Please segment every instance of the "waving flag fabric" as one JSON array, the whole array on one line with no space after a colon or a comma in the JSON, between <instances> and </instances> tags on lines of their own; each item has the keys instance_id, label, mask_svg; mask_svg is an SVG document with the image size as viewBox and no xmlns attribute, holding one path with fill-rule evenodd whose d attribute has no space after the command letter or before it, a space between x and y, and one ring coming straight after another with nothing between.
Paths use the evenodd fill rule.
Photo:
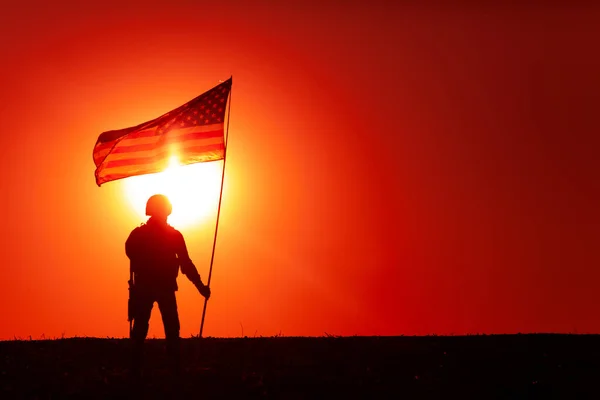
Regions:
<instances>
[{"instance_id":1,"label":"waving flag fabric","mask_svg":"<svg viewBox=\"0 0 600 400\"><path fill-rule=\"evenodd\" d=\"M100 135L94 147L93 158L96 166L95 175L97 186L107 182L132 176L158 172L166 168L172 156L176 156L182 165L223 159L225 149L224 140L224 123L226 106L232 83L231 78L185 104L155 119L130 128L105 132Z\"/></svg>"}]
</instances>

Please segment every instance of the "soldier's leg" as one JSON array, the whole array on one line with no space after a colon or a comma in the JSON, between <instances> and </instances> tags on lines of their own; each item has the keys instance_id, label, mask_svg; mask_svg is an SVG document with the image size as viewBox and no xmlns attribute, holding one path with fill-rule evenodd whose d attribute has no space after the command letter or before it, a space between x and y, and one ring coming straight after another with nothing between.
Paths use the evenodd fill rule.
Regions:
<instances>
[{"instance_id":1,"label":"soldier's leg","mask_svg":"<svg viewBox=\"0 0 600 400\"><path fill-rule=\"evenodd\" d=\"M175 373L179 373L180 367L180 326L177 307L176 299L174 291L164 293L158 300L158 303L164 327L168 355L171 363L171 366Z\"/></svg>"},{"instance_id":2,"label":"soldier's leg","mask_svg":"<svg viewBox=\"0 0 600 400\"><path fill-rule=\"evenodd\" d=\"M155 299L148 293L142 293L137 294L139 296L136 300L136 308L131 337L132 339L132 370L133 374L140 374L143 358L143 346L148 332L151 313Z\"/></svg>"}]
</instances>

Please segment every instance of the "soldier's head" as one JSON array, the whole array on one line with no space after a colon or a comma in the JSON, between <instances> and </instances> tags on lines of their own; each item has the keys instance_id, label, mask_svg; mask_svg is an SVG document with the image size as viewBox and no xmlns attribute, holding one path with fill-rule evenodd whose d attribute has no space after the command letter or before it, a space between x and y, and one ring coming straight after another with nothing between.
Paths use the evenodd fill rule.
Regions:
<instances>
[{"instance_id":1,"label":"soldier's head","mask_svg":"<svg viewBox=\"0 0 600 400\"><path fill-rule=\"evenodd\" d=\"M148 199L146 206L146 215L160 219L166 221L167 217L171 214L172 210L172 206L169 200L165 195L159 194L155 194Z\"/></svg>"}]
</instances>

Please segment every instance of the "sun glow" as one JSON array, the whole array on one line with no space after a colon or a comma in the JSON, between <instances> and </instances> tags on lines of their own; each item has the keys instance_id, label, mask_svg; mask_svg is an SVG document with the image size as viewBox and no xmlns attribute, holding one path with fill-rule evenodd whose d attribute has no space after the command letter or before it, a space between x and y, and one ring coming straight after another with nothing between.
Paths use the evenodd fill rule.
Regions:
<instances>
[{"instance_id":1,"label":"sun glow","mask_svg":"<svg viewBox=\"0 0 600 400\"><path fill-rule=\"evenodd\" d=\"M146 202L151 195L160 193L166 195L170 200L173 206L173 210L168 222L175 227L182 227L202 222L211 215L216 214L221 181L222 163L218 162L199 163L182 166L175 155L170 160L169 166L165 171L158 173L131 177L125 180L125 195L135 210L140 216L145 218L145 208Z\"/></svg>"}]
</instances>

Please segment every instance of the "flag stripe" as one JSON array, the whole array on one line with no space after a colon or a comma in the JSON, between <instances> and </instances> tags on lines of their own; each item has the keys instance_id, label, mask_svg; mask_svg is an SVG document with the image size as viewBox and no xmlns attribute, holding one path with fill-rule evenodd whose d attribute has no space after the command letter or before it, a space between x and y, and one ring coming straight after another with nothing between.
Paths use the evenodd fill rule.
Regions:
<instances>
[{"instance_id":1,"label":"flag stripe","mask_svg":"<svg viewBox=\"0 0 600 400\"><path fill-rule=\"evenodd\" d=\"M176 136L190 132L206 132L215 131L219 129L223 130L224 124L219 122L218 124L202 125L184 128L173 127L166 135L172 136ZM144 130L139 132L134 132L127 135L122 141L133 139L149 138L153 137L157 135L156 131L156 127L152 127L154 128Z\"/></svg>"},{"instance_id":2,"label":"flag stripe","mask_svg":"<svg viewBox=\"0 0 600 400\"><path fill-rule=\"evenodd\" d=\"M98 168L103 161L107 162L113 159L113 155L124 154L131 152L140 151L144 149L150 151L153 147L157 146L158 140L163 136L155 134L155 129L144 131L143 135L135 135L131 134L119 141L107 142L97 145L94 152L94 160ZM173 130L164 135L165 143L171 144L175 142L185 142L191 140L203 139L208 140L207 144L214 143L214 139L219 137L223 138L223 123L203 126L198 126L187 128ZM152 135L148 135L149 131L153 133ZM106 156L110 153L109 157Z\"/></svg>"},{"instance_id":3,"label":"flag stripe","mask_svg":"<svg viewBox=\"0 0 600 400\"><path fill-rule=\"evenodd\" d=\"M136 158L145 158L155 156L166 151L173 153L179 153L179 151L188 151L187 149L194 147L200 147L215 144L220 144L224 143L222 135L221 137L204 139L189 140L182 142L170 143L166 143L159 145L154 144L150 145L127 146L130 147L134 147L137 149L126 152L112 152L106 161L108 163L117 160ZM147 149L146 146L150 146Z\"/></svg>"},{"instance_id":4,"label":"flag stripe","mask_svg":"<svg viewBox=\"0 0 600 400\"><path fill-rule=\"evenodd\" d=\"M155 165L149 164L150 165L145 165L138 168L129 167L112 170L109 174L97 174L97 183L100 184L115 180L122 179L127 177L161 172L163 170ZM224 155L223 151L215 152L194 158L195 157L189 157L185 159L187 163L202 162L206 162L222 160Z\"/></svg>"},{"instance_id":5,"label":"flag stripe","mask_svg":"<svg viewBox=\"0 0 600 400\"><path fill-rule=\"evenodd\" d=\"M94 162L97 168L98 167L99 167L102 161L110 152L110 147L109 149L105 149L101 151L96 152L95 150L94 155Z\"/></svg>"},{"instance_id":6,"label":"flag stripe","mask_svg":"<svg viewBox=\"0 0 600 400\"><path fill-rule=\"evenodd\" d=\"M119 147L124 146L125 144L135 140L135 143L154 143L157 136L154 129L144 131L142 135L135 134L131 134L119 141L115 140L96 144L94 151L94 159L99 158L99 154L106 150L110 150L115 146L115 150ZM200 134L203 133L208 137L215 137L223 134L223 124L211 124L213 125L200 126L196 127L179 129L171 131L164 135L175 138L181 136L189 135L191 133L196 133ZM114 145L118 143L118 147Z\"/></svg>"},{"instance_id":7,"label":"flag stripe","mask_svg":"<svg viewBox=\"0 0 600 400\"><path fill-rule=\"evenodd\" d=\"M111 148L117 143L121 144L137 138L142 143L144 143L143 139L152 141L153 138L157 136L155 128L139 132L135 132L128 135L124 138L120 138L109 142L98 142L95 147L94 153ZM177 137L181 135L185 135L194 132L210 134L212 131L213 135L222 134L224 123L215 124L179 129L174 129L166 134L164 134L170 137Z\"/></svg>"},{"instance_id":8,"label":"flag stripe","mask_svg":"<svg viewBox=\"0 0 600 400\"><path fill-rule=\"evenodd\" d=\"M112 152L114 154L149 150L153 149L157 144L161 137L162 136L154 136L152 141L145 141L145 143L137 140L127 141L124 140L116 146ZM178 136L173 135L170 133L165 136L165 143L182 142L201 139L208 140L216 138L222 138L223 134L222 131L198 132L185 133Z\"/></svg>"},{"instance_id":9,"label":"flag stripe","mask_svg":"<svg viewBox=\"0 0 600 400\"><path fill-rule=\"evenodd\" d=\"M125 166L129 166L139 164L147 164L156 163L168 159L173 152L173 150L167 148L160 151L151 156L145 156L115 160L109 160L104 163L104 170ZM224 149L224 144L222 143L195 146L191 149L184 148L177 152L178 156L181 153L206 152Z\"/></svg>"},{"instance_id":10,"label":"flag stripe","mask_svg":"<svg viewBox=\"0 0 600 400\"><path fill-rule=\"evenodd\" d=\"M97 175L97 182L100 184L107 182L132 176L161 172L162 168L156 164L150 163L151 164L146 164L130 166L126 166L118 168L111 168L109 173L101 173ZM222 160L224 155L224 149L200 155L182 157L182 162L184 161L189 164L195 162L206 162Z\"/></svg>"}]
</instances>

